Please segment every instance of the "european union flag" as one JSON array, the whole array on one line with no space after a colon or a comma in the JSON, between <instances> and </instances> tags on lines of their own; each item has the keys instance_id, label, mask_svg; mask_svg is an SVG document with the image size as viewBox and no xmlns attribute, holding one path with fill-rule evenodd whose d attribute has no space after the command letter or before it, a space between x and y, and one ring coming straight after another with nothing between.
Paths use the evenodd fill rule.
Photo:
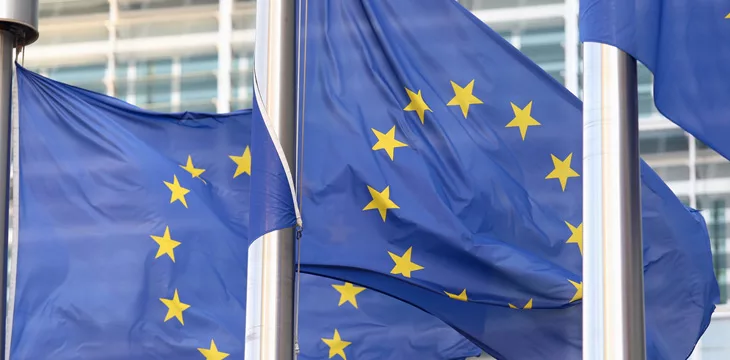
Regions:
<instances>
[{"instance_id":1,"label":"european union flag","mask_svg":"<svg viewBox=\"0 0 730 360\"><path fill-rule=\"evenodd\" d=\"M438 316L498 359L576 359L581 357L582 241L582 104L578 99L459 4L451 0L355 1L311 1L299 29L302 38L302 117L300 127L301 207L304 225L301 260L304 272L337 278L390 294ZM685 208L648 166L642 163L642 190L647 336L650 359L666 359L688 354L708 323L718 297L705 223L696 211Z\"/></svg>"},{"instance_id":2,"label":"european union flag","mask_svg":"<svg viewBox=\"0 0 730 360\"><path fill-rule=\"evenodd\" d=\"M58 83L18 67L20 134L20 224L10 358L14 360L62 359L243 359L245 332L246 268L249 226L249 192L257 154L251 150L252 113L250 109L221 115L190 113L166 114L146 111L112 98ZM300 306L302 359L321 359L345 351L360 359L458 359L479 353L478 349L440 320L389 297L358 286L311 275L303 275Z\"/></svg>"},{"instance_id":3,"label":"european union flag","mask_svg":"<svg viewBox=\"0 0 730 360\"><path fill-rule=\"evenodd\" d=\"M414 307L366 288L349 283L306 274L301 274L301 304L306 307L301 309L299 316L301 323L299 360L342 359L370 359L374 360L387 359L397 360L408 359L440 360L457 359L478 355L482 352L474 345L438 319Z\"/></svg>"},{"instance_id":4,"label":"european union flag","mask_svg":"<svg viewBox=\"0 0 730 360\"><path fill-rule=\"evenodd\" d=\"M218 359L243 357L245 325L246 273L250 160L250 110L223 115L186 113L166 114L148 112L109 97L57 83L18 67L20 134L20 221L11 348L11 359Z\"/></svg>"},{"instance_id":5,"label":"european union flag","mask_svg":"<svg viewBox=\"0 0 730 360\"><path fill-rule=\"evenodd\" d=\"M730 133L730 68L728 64L730 50L730 2L723 0L581 0L580 28L581 41L603 43L617 47L641 61L654 75L654 99L657 109L669 119L726 157L730 159L730 142L726 141Z\"/></svg>"}]
</instances>

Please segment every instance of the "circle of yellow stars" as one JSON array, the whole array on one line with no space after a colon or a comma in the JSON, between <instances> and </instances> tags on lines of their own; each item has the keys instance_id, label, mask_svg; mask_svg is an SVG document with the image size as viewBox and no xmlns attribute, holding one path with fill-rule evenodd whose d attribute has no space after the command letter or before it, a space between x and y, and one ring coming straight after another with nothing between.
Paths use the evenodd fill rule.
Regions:
<instances>
[{"instance_id":1,"label":"circle of yellow stars","mask_svg":"<svg viewBox=\"0 0 730 360\"><path fill-rule=\"evenodd\" d=\"M166 306L167 310L163 322L167 322L173 318L179 322L180 326L184 326L184 312L189 309L192 305L182 302L179 292L179 289L175 288L171 298L159 298L160 302ZM157 259L166 256L175 264L175 249L183 243L174 239L169 226L165 226L164 234L160 235L149 235L159 247L154 258ZM171 181L162 181L170 192L170 205L179 202L184 208L188 209L188 202L186 196L190 193L190 189L183 186L175 173ZM235 166L235 170L233 174L234 179L243 174L251 175L251 156L250 149L247 145L241 155L229 155ZM206 360L223 360L230 355L219 350L214 340L212 338L207 348L202 347L197 349ZM208 184L202 176L206 170L202 168L196 168L193 162L192 156L188 155L185 165L178 166L191 175L191 178L200 180L204 184Z\"/></svg>"},{"instance_id":2,"label":"circle of yellow stars","mask_svg":"<svg viewBox=\"0 0 730 360\"><path fill-rule=\"evenodd\" d=\"M521 105L510 101L510 106L514 117L506 123L505 128L518 128L521 141L527 141L528 130L543 125L532 116L533 100ZM466 119L472 106L484 104L483 100L474 95L475 80L473 79L463 86L455 81L450 81L454 96L448 101L447 106L458 107L462 116ZM364 206L363 211L376 210L384 223L389 211L400 209L399 205L392 199L390 186L385 186L381 191L368 184L367 188L372 200ZM565 192L571 178L580 176L572 167L573 152L562 158L555 154L551 154L551 158L553 170L545 176L545 180L558 180L561 191ZM371 129L377 140L372 147L373 151L383 150L390 161L395 161L395 149L404 148L410 146L405 142L396 138L396 126L392 126L386 133L374 128ZM413 247L409 247L404 253L398 254L387 251L394 265L390 272L393 275L401 275L406 278L410 278L414 272L425 268L413 261ZM422 90L413 90L406 87L405 91L409 101L403 109L406 112L414 112L421 124L425 126L427 114L433 111L424 98ZM341 340L339 333L336 329L332 339L323 339L330 347L330 358L335 355L339 355L345 360L344 350L350 343ZM571 244L576 244L581 255L583 239L582 223L576 226L566 221L565 223L571 235L564 243ZM460 301L469 301L466 288L454 293L443 291L449 298ZM576 290L569 303L582 299L582 283L566 279ZM529 310L533 308L533 299L529 298L521 307L508 303L508 308ZM340 305L349 298L343 296ZM352 304L357 307L352 294Z\"/></svg>"}]
</instances>

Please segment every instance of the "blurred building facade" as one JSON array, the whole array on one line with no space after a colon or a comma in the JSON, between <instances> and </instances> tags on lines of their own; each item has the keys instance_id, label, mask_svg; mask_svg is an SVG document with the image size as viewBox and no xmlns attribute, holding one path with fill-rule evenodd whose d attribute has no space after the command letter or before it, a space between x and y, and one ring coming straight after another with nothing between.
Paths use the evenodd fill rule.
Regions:
<instances>
[{"instance_id":1,"label":"blurred building facade","mask_svg":"<svg viewBox=\"0 0 730 360\"><path fill-rule=\"evenodd\" d=\"M40 0L40 40L28 48L20 61L30 69L57 80L120 98L147 109L166 112L187 111L225 112L250 106L252 97L251 73L253 62L255 0ZM723 302L727 303L730 287L726 249L728 242L726 209L730 200L730 163L662 117L653 106L651 73L645 68L639 67L640 143L642 155L686 204L703 210L711 236L716 273L720 283ZM578 38L578 0L458 0L579 97L582 92L581 48ZM722 334L730 331L730 311L723 306L719 310L693 358L705 360L730 358L730 343L722 340Z\"/></svg>"}]
</instances>

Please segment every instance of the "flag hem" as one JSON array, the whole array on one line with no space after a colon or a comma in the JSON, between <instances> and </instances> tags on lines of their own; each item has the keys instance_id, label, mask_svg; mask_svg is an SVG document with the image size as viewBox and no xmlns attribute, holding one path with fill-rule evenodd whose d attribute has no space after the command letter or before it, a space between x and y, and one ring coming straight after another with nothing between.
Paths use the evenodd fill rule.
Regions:
<instances>
[{"instance_id":1,"label":"flag hem","mask_svg":"<svg viewBox=\"0 0 730 360\"><path fill-rule=\"evenodd\" d=\"M260 112L267 130L275 148L278 156L283 166L287 179L291 194L295 212L297 226L302 227L302 220L296 194L296 189L294 185L293 177L290 170L288 161L281 146L278 136L274 130L270 125L270 118L267 111L260 94L258 82L255 69L253 70L254 100L258 103Z\"/></svg>"}]
</instances>

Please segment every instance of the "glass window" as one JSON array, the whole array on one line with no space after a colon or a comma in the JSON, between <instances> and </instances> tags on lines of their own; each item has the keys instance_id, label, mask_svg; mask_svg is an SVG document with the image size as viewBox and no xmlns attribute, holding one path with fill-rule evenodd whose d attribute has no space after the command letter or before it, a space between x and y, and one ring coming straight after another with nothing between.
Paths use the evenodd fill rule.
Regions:
<instances>
[{"instance_id":1,"label":"glass window","mask_svg":"<svg viewBox=\"0 0 730 360\"><path fill-rule=\"evenodd\" d=\"M212 101L199 101L195 102L183 102L183 107L186 111L195 112L212 113L216 113L217 109L216 104Z\"/></svg>"},{"instance_id":2,"label":"glass window","mask_svg":"<svg viewBox=\"0 0 730 360\"><path fill-rule=\"evenodd\" d=\"M77 66L60 67L48 69L48 76L53 79L62 82L89 90L101 93L106 93L106 88L103 81L105 76L106 64L93 64L89 65Z\"/></svg>"},{"instance_id":3,"label":"glass window","mask_svg":"<svg viewBox=\"0 0 730 360\"><path fill-rule=\"evenodd\" d=\"M137 78L151 77L159 75L168 75L172 73L172 59L157 59L155 60L141 60L136 62Z\"/></svg>"},{"instance_id":4,"label":"glass window","mask_svg":"<svg viewBox=\"0 0 730 360\"><path fill-rule=\"evenodd\" d=\"M670 166L652 167L656 172L665 182L676 181L685 181L689 180L689 167L686 165L678 165L674 166Z\"/></svg>"},{"instance_id":5,"label":"glass window","mask_svg":"<svg viewBox=\"0 0 730 360\"><path fill-rule=\"evenodd\" d=\"M497 31L498 34L508 41L511 41L512 33L513 32L508 30L505 30L501 31Z\"/></svg>"},{"instance_id":6,"label":"glass window","mask_svg":"<svg viewBox=\"0 0 730 360\"><path fill-rule=\"evenodd\" d=\"M710 149L709 146L698 139L696 139L696 142L697 150L705 150Z\"/></svg>"},{"instance_id":7,"label":"glass window","mask_svg":"<svg viewBox=\"0 0 730 360\"><path fill-rule=\"evenodd\" d=\"M654 102L652 94L649 92L639 90L638 95L639 118L646 118L650 116L655 113Z\"/></svg>"},{"instance_id":8,"label":"glass window","mask_svg":"<svg viewBox=\"0 0 730 360\"><path fill-rule=\"evenodd\" d=\"M208 54L206 55L202 55L183 58L181 60L182 71L183 75L200 72L208 72L215 73L218 66L217 54Z\"/></svg>"},{"instance_id":9,"label":"glass window","mask_svg":"<svg viewBox=\"0 0 730 360\"><path fill-rule=\"evenodd\" d=\"M558 28L544 29L534 29L526 30L521 33L520 48L522 52L536 63L547 63L564 62L565 54L563 46L564 38L564 32L562 27Z\"/></svg>"},{"instance_id":10,"label":"glass window","mask_svg":"<svg viewBox=\"0 0 730 360\"><path fill-rule=\"evenodd\" d=\"M653 76L652 74L647 67L640 63L638 63L637 68L637 82L640 84L652 84L653 82Z\"/></svg>"},{"instance_id":11,"label":"glass window","mask_svg":"<svg viewBox=\"0 0 730 360\"><path fill-rule=\"evenodd\" d=\"M726 178L730 178L730 162L725 161L721 163L705 164L700 164L696 166L697 178L698 179Z\"/></svg>"},{"instance_id":12,"label":"glass window","mask_svg":"<svg viewBox=\"0 0 730 360\"><path fill-rule=\"evenodd\" d=\"M564 80L565 52L563 47L564 37L564 31L562 27L555 28L533 29L524 30L520 35L520 51L532 60L562 84Z\"/></svg>"},{"instance_id":13,"label":"glass window","mask_svg":"<svg viewBox=\"0 0 730 360\"><path fill-rule=\"evenodd\" d=\"M127 102L131 102L129 95L130 88L128 84L126 79L117 79L115 82L115 97L125 101Z\"/></svg>"},{"instance_id":14,"label":"glass window","mask_svg":"<svg viewBox=\"0 0 730 360\"><path fill-rule=\"evenodd\" d=\"M724 194L722 195L702 195L697 197L698 208L703 210L703 215L707 223L708 229L710 235L713 258L713 264L720 288L721 296L721 302L726 303L728 299L728 291L730 288L727 276L728 265L727 258L727 226L728 220L726 216L726 205L730 199L730 194Z\"/></svg>"},{"instance_id":15,"label":"glass window","mask_svg":"<svg viewBox=\"0 0 730 360\"><path fill-rule=\"evenodd\" d=\"M216 112L215 101L217 94L217 71L218 63L216 54L206 55L182 58L181 61L181 68L182 74L180 91L181 105L181 109L189 111L208 112Z\"/></svg>"},{"instance_id":16,"label":"glass window","mask_svg":"<svg viewBox=\"0 0 730 360\"><path fill-rule=\"evenodd\" d=\"M217 92L217 82L215 76L205 76L198 75L194 76L186 76L182 78L181 89L181 99L184 105L186 100L199 100L203 99L209 101L211 101L216 98ZM184 110L188 107L183 106Z\"/></svg>"},{"instance_id":17,"label":"glass window","mask_svg":"<svg viewBox=\"0 0 730 360\"><path fill-rule=\"evenodd\" d=\"M640 153L643 155L671 152L688 151L688 139L682 130L664 130L660 131L641 132L639 142Z\"/></svg>"},{"instance_id":18,"label":"glass window","mask_svg":"<svg viewBox=\"0 0 730 360\"><path fill-rule=\"evenodd\" d=\"M253 96L252 87L252 75L253 54L249 52L244 52L237 54L235 59L231 77L232 85L232 109L241 109L250 107Z\"/></svg>"},{"instance_id":19,"label":"glass window","mask_svg":"<svg viewBox=\"0 0 730 360\"><path fill-rule=\"evenodd\" d=\"M142 107L153 109L149 105L165 105L169 110L169 104L171 100L171 82L169 78L165 79L143 78L136 81L135 86L135 90L136 104Z\"/></svg>"},{"instance_id":20,"label":"glass window","mask_svg":"<svg viewBox=\"0 0 730 360\"><path fill-rule=\"evenodd\" d=\"M219 0L118 0L120 10L135 10L180 7L195 5L207 5L218 4Z\"/></svg>"},{"instance_id":21,"label":"glass window","mask_svg":"<svg viewBox=\"0 0 730 360\"><path fill-rule=\"evenodd\" d=\"M231 109L235 111L235 110L248 109L252 107L252 97L248 98L243 100L236 100L232 101L231 106L232 104Z\"/></svg>"},{"instance_id":22,"label":"glass window","mask_svg":"<svg viewBox=\"0 0 730 360\"><path fill-rule=\"evenodd\" d=\"M468 9L476 10L483 9L490 9L510 7L526 6L550 4L562 4L565 0L524 0L520 1L510 0L460 0L459 2Z\"/></svg>"},{"instance_id":23,"label":"glass window","mask_svg":"<svg viewBox=\"0 0 730 360\"><path fill-rule=\"evenodd\" d=\"M639 97L639 117L648 117L658 112L656 109L653 98L653 76L649 70L645 66L638 62L637 71L638 97Z\"/></svg>"},{"instance_id":24,"label":"glass window","mask_svg":"<svg viewBox=\"0 0 730 360\"><path fill-rule=\"evenodd\" d=\"M679 200L686 206L690 206L690 200L688 196L678 196Z\"/></svg>"},{"instance_id":25,"label":"glass window","mask_svg":"<svg viewBox=\"0 0 730 360\"><path fill-rule=\"evenodd\" d=\"M43 18L48 17L68 16L79 15L86 15L109 12L108 0L56 0L54 1L40 1L39 6L39 17Z\"/></svg>"},{"instance_id":26,"label":"glass window","mask_svg":"<svg viewBox=\"0 0 730 360\"><path fill-rule=\"evenodd\" d=\"M169 17L156 18L147 22L121 23L117 28L118 39L141 38L154 36L179 35L193 33L210 32L214 32L218 31L218 24L216 19L211 12L211 16L191 19L187 19L184 21L180 21L173 16Z\"/></svg>"},{"instance_id":27,"label":"glass window","mask_svg":"<svg viewBox=\"0 0 730 360\"><path fill-rule=\"evenodd\" d=\"M170 111L170 106L172 87L172 59L136 59L131 64L137 74L134 80L127 77L129 70L130 62L121 61L117 65L116 75L118 76L115 82L116 96L129 102L133 96L135 104L143 108L158 111Z\"/></svg>"}]
</instances>

